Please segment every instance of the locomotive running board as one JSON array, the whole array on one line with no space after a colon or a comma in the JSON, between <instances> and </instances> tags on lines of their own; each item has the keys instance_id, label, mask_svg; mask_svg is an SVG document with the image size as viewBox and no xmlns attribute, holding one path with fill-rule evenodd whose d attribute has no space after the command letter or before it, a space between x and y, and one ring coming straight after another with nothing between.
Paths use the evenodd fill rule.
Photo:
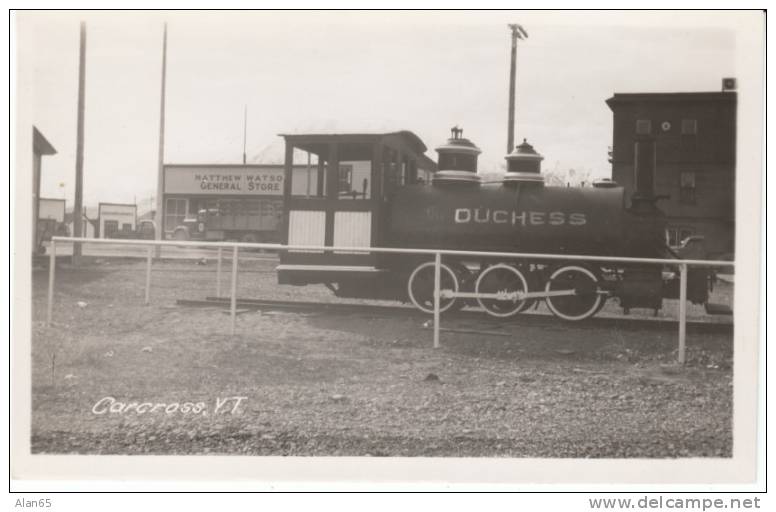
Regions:
<instances>
[{"instance_id":1,"label":"locomotive running board","mask_svg":"<svg viewBox=\"0 0 776 512\"><path fill-rule=\"evenodd\" d=\"M281 264L276 267L275 271L287 271L291 270L298 271L319 271L342 272L385 272L385 269L381 269L371 266L354 266L332 265L320 265L288 264Z\"/></svg>"},{"instance_id":2,"label":"locomotive running board","mask_svg":"<svg viewBox=\"0 0 776 512\"><path fill-rule=\"evenodd\" d=\"M441 290L440 297L445 299L456 298L473 298L517 301L522 300L552 297L577 295L576 290L571 289L567 290L562 290L524 293L516 292L507 293L503 292L493 293L461 292L455 292L446 289ZM610 295L609 291L598 290L596 294L603 295Z\"/></svg>"}]
</instances>

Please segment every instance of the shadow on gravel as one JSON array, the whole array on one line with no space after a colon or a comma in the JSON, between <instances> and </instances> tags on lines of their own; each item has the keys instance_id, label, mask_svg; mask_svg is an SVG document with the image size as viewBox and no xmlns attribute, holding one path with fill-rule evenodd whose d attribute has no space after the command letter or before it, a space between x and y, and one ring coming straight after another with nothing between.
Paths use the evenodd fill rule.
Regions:
<instances>
[{"instance_id":1,"label":"shadow on gravel","mask_svg":"<svg viewBox=\"0 0 776 512\"><path fill-rule=\"evenodd\" d=\"M113 269L103 269L92 266L84 267L74 267L68 264L64 265L58 263L55 275L55 290L58 292L69 291L105 277L112 273ZM47 266L45 269L39 268L32 271L32 290L47 293L48 287L49 272Z\"/></svg>"},{"instance_id":2,"label":"shadow on gravel","mask_svg":"<svg viewBox=\"0 0 776 512\"><path fill-rule=\"evenodd\" d=\"M621 327L619 322L600 322L598 327L591 322L582 328L577 324L557 323L551 325L543 318L540 323L533 319L518 323L504 323L467 317L454 319L449 317L443 321L440 335L442 350L470 357L480 357L507 360L594 361L620 361L629 363L650 362L672 363L676 360L677 334L673 329L667 330L661 326L637 329L632 326ZM412 315L399 324L397 320L361 314L341 315L317 314L307 316L307 320L313 327L351 333L368 340L370 347L387 350L410 348L432 350L432 329L426 318ZM732 333L720 332L688 332L687 365L729 369L732 364Z\"/></svg>"}]
</instances>

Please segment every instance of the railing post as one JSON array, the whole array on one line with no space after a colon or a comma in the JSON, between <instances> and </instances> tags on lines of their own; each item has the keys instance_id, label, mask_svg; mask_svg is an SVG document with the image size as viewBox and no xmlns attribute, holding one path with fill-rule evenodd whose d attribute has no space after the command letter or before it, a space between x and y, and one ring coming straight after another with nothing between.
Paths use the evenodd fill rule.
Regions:
<instances>
[{"instance_id":1,"label":"railing post","mask_svg":"<svg viewBox=\"0 0 776 512\"><path fill-rule=\"evenodd\" d=\"M216 297L221 297L221 282L222 260L222 254L223 252L222 247L218 247L217 258L216 281Z\"/></svg>"},{"instance_id":2,"label":"railing post","mask_svg":"<svg viewBox=\"0 0 776 512\"><path fill-rule=\"evenodd\" d=\"M146 272L145 295L145 303L147 306L150 302L151 271L152 267L152 261L154 248L153 245L149 245L147 249L147 259Z\"/></svg>"},{"instance_id":3,"label":"railing post","mask_svg":"<svg viewBox=\"0 0 776 512\"><path fill-rule=\"evenodd\" d=\"M49 267L48 299L47 308L47 315L46 324L49 328L52 323L54 292L54 284L56 264L56 243L53 239L50 244Z\"/></svg>"},{"instance_id":4,"label":"railing post","mask_svg":"<svg viewBox=\"0 0 776 512\"><path fill-rule=\"evenodd\" d=\"M434 302L434 323L433 344L434 348L439 348L440 344L440 312L441 264L441 253L437 252L435 255L434 278L434 290L433 294Z\"/></svg>"},{"instance_id":5,"label":"railing post","mask_svg":"<svg viewBox=\"0 0 776 512\"><path fill-rule=\"evenodd\" d=\"M679 335L678 358L678 364L685 364L686 360L686 319L687 283L687 264L683 262L680 266L680 272L679 317Z\"/></svg>"},{"instance_id":6,"label":"railing post","mask_svg":"<svg viewBox=\"0 0 776 512\"><path fill-rule=\"evenodd\" d=\"M233 250L232 261L231 295L230 314L231 312L231 335L235 335L236 311L236 292L237 280L238 258L238 246L234 246Z\"/></svg>"}]
</instances>

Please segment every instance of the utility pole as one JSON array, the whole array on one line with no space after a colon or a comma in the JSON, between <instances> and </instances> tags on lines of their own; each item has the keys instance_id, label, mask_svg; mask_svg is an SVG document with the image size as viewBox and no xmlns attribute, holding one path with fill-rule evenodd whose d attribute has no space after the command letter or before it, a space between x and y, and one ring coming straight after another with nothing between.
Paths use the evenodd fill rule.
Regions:
<instances>
[{"instance_id":1,"label":"utility pole","mask_svg":"<svg viewBox=\"0 0 776 512\"><path fill-rule=\"evenodd\" d=\"M77 124L76 165L74 209L74 230L73 235L77 238L82 236L82 229L83 187L84 132L85 90L85 61L86 39L86 24L82 20L80 27L79 60L78 89ZM74 265L78 265L82 252L82 248L81 243L77 242L73 246L72 261Z\"/></svg>"},{"instance_id":2,"label":"utility pole","mask_svg":"<svg viewBox=\"0 0 776 512\"><path fill-rule=\"evenodd\" d=\"M517 39L527 39L528 35L521 25L515 24L509 24L508 26L511 30L511 59L510 72L509 95L508 131L507 154L511 153L514 148L515 118L515 97L516 67Z\"/></svg>"},{"instance_id":3,"label":"utility pole","mask_svg":"<svg viewBox=\"0 0 776 512\"><path fill-rule=\"evenodd\" d=\"M247 133L247 105L245 105L244 114L244 134L243 155L243 165L246 165L246 155Z\"/></svg>"},{"instance_id":4,"label":"utility pole","mask_svg":"<svg viewBox=\"0 0 776 512\"><path fill-rule=\"evenodd\" d=\"M155 222L155 238L157 241L162 240L164 229L164 142L165 120L166 73L167 33L167 22L164 23L163 38L162 61L161 84L160 117L159 146L158 149L158 170L156 207ZM161 255L161 246L156 246L155 255L158 259Z\"/></svg>"}]
</instances>

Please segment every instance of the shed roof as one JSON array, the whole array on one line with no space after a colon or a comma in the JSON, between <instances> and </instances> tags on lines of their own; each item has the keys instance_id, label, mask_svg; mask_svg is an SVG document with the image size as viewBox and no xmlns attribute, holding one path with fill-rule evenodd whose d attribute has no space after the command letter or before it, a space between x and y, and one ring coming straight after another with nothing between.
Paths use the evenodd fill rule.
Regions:
<instances>
[{"instance_id":1,"label":"shed roof","mask_svg":"<svg viewBox=\"0 0 776 512\"><path fill-rule=\"evenodd\" d=\"M616 106L629 103L655 103L678 102L736 102L738 93L730 91L731 92L678 92L656 93L616 93L610 98L606 100L607 105L612 109Z\"/></svg>"},{"instance_id":2,"label":"shed roof","mask_svg":"<svg viewBox=\"0 0 776 512\"><path fill-rule=\"evenodd\" d=\"M419 154L423 154L428 149L419 137L409 130L385 131L376 131L366 130L355 132L344 132L337 130L330 131L322 130L317 130L313 133L282 133L278 135L288 139L307 140L312 141L319 139L341 138L346 139L372 138L376 139L388 136L396 136L403 139Z\"/></svg>"},{"instance_id":3,"label":"shed roof","mask_svg":"<svg viewBox=\"0 0 776 512\"><path fill-rule=\"evenodd\" d=\"M55 149L51 144L34 125L33 127L33 150L35 154L42 155L52 155L58 153Z\"/></svg>"}]
</instances>

